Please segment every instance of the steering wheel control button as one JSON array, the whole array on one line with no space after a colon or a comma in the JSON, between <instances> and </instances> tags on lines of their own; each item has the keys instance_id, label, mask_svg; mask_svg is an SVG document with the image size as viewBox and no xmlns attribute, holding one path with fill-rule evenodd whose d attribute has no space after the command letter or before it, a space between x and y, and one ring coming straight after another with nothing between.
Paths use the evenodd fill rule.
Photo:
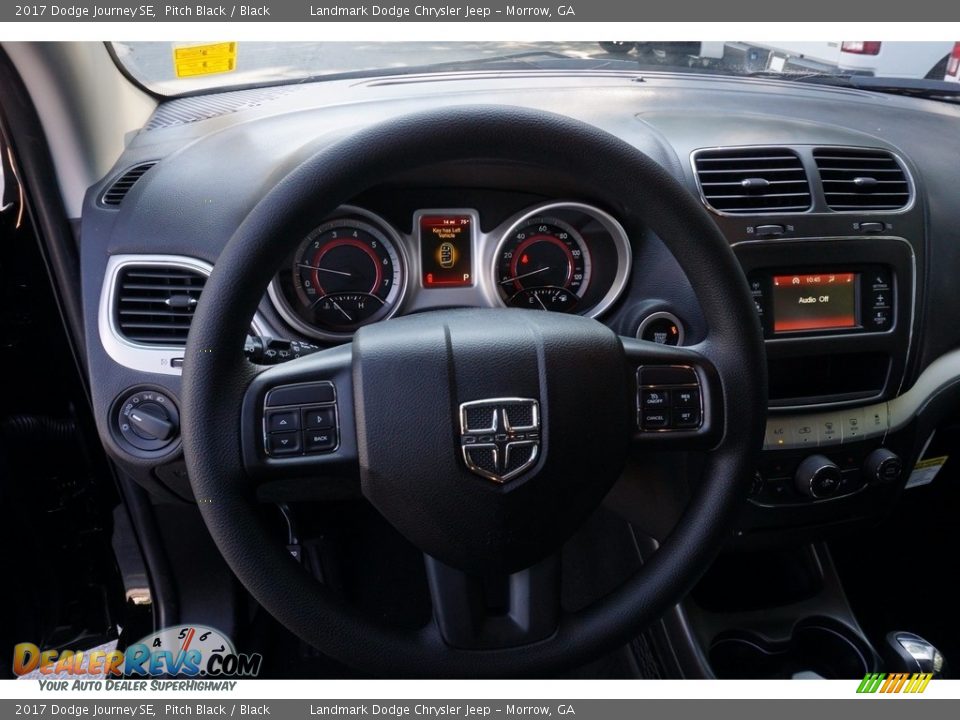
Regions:
<instances>
[{"instance_id":1,"label":"steering wheel control button","mask_svg":"<svg viewBox=\"0 0 960 720\"><path fill-rule=\"evenodd\" d=\"M702 424L702 395L697 376L693 368L686 366L641 366L637 372L638 396L637 400L638 428L644 431L661 431L698 429Z\"/></svg>"},{"instance_id":2,"label":"steering wheel control button","mask_svg":"<svg viewBox=\"0 0 960 720\"><path fill-rule=\"evenodd\" d=\"M696 388L682 388L673 392L673 405L677 408L699 408L701 404L700 399L700 391Z\"/></svg>"},{"instance_id":3,"label":"steering wheel control button","mask_svg":"<svg viewBox=\"0 0 960 720\"><path fill-rule=\"evenodd\" d=\"M643 410L652 410L670 407L671 403L670 394L669 390L650 389L641 391L641 401Z\"/></svg>"},{"instance_id":4,"label":"steering wheel control button","mask_svg":"<svg viewBox=\"0 0 960 720\"><path fill-rule=\"evenodd\" d=\"M288 411L271 411L266 414L268 431L272 433L296 430L300 428L300 421L299 414L295 411Z\"/></svg>"},{"instance_id":5,"label":"steering wheel control button","mask_svg":"<svg viewBox=\"0 0 960 720\"><path fill-rule=\"evenodd\" d=\"M642 417L642 425L643 429L660 429L667 428L669 424L670 416L668 412L662 411L644 411Z\"/></svg>"},{"instance_id":6,"label":"steering wheel control button","mask_svg":"<svg viewBox=\"0 0 960 720\"><path fill-rule=\"evenodd\" d=\"M267 394L263 416L264 438L264 450L268 456L279 458L307 454L330 453L339 447L339 431L335 388L331 382L319 382L282 386L273 389Z\"/></svg>"},{"instance_id":7,"label":"steering wheel control button","mask_svg":"<svg viewBox=\"0 0 960 720\"><path fill-rule=\"evenodd\" d=\"M336 448L338 441L336 431L332 430L308 430L303 433L304 441L304 448L307 453L329 452Z\"/></svg>"},{"instance_id":8,"label":"steering wheel control button","mask_svg":"<svg viewBox=\"0 0 960 720\"><path fill-rule=\"evenodd\" d=\"M695 428L699 426L701 420L699 407L697 408L692 408L675 410L673 414L673 425L678 428Z\"/></svg>"},{"instance_id":9,"label":"steering wheel control button","mask_svg":"<svg viewBox=\"0 0 960 720\"><path fill-rule=\"evenodd\" d=\"M268 393L266 401L267 406L309 405L335 402L336 398L335 389L332 383L328 382L313 383L292 385L276 388Z\"/></svg>"},{"instance_id":10,"label":"steering wheel control button","mask_svg":"<svg viewBox=\"0 0 960 720\"><path fill-rule=\"evenodd\" d=\"M270 434L267 438L267 450L270 455L279 456L295 455L300 453L301 449L300 432L282 432Z\"/></svg>"},{"instance_id":11,"label":"steering wheel control button","mask_svg":"<svg viewBox=\"0 0 960 720\"><path fill-rule=\"evenodd\" d=\"M332 407L318 407L316 408L309 408L302 411L303 427L310 430L319 429L327 429L335 427L336 422L334 408Z\"/></svg>"},{"instance_id":12,"label":"steering wheel control button","mask_svg":"<svg viewBox=\"0 0 960 720\"><path fill-rule=\"evenodd\" d=\"M130 451L157 452L165 449L176 440L179 430L179 414L175 404L171 398L163 393L152 390L139 390L127 396L119 405L115 427L121 441Z\"/></svg>"}]
</instances>

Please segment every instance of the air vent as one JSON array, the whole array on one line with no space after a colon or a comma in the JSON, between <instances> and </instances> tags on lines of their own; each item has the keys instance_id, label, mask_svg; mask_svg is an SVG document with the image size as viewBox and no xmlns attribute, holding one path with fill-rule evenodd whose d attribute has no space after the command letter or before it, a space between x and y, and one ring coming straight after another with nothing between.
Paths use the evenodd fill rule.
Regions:
<instances>
[{"instance_id":1,"label":"air vent","mask_svg":"<svg viewBox=\"0 0 960 720\"><path fill-rule=\"evenodd\" d=\"M827 148L814 149L814 156L820 175L826 201L829 207L834 211L899 210L910 202L910 188L905 172L895 157L886 151L869 149Z\"/></svg>"},{"instance_id":2,"label":"air vent","mask_svg":"<svg viewBox=\"0 0 960 720\"><path fill-rule=\"evenodd\" d=\"M114 310L115 325L119 333L129 341L143 345L184 346L196 305L206 280L205 274L177 266L153 265L131 265L122 268L118 274Z\"/></svg>"},{"instance_id":3,"label":"air vent","mask_svg":"<svg viewBox=\"0 0 960 720\"><path fill-rule=\"evenodd\" d=\"M693 156L697 177L705 202L718 211L736 214L751 214L807 211L811 205L811 194L805 170L799 156L791 150L783 148L729 148L725 149L699 151Z\"/></svg>"},{"instance_id":4,"label":"air vent","mask_svg":"<svg viewBox=\"0 0 960 720\"><path fill-rule=\"evenodd\" d=\"M121 205L126 196L132 188L143 176L146 172L156 165L156 161L139 164L133 167L124 172L104 193L102 197L102 203L111 206L117 206Z\"/></svg>"}]
</instances>

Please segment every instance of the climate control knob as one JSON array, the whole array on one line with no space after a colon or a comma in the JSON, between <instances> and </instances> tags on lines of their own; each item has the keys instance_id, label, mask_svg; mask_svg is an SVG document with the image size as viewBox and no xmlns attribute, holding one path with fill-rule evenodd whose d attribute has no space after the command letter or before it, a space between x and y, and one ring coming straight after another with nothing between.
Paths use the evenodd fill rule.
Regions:
<instances>
[{"instance_id":1,"label":"climate control knob","mask_svg":"<svg viewBox=\"0 0 960 720\"><path fill-rule=\"evenodd\" d=\"M864 464L864 475L867 482L888 483L896 482L901 476L903 469L903 462L896 454L885 448L878 448L869 455Z\"/></svg>"},{"instance_id":2,"label":"climate control knob","mask_svg":"<svg viewBox=\"0 0 960 720\"><path fill-rule=\"evenodd\" d=\"M798 491L815 499L826 499L836 494L840 487L842 476L840 468L828 458L822 455L812 455L803 460L798 467L795 476L795 483Z\"/></svg>"}]
</instances>

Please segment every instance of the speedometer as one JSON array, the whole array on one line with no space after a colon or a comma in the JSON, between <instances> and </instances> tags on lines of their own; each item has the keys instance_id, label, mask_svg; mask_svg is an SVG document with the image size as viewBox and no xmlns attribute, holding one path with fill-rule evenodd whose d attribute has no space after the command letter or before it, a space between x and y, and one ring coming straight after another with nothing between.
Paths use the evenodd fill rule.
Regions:
<instances>
[{"instance_id":1,"label":"speedometer","mask_svg":"<svg viewBox=\"0 0 960 720\"><path fill-rule=\"evenodd\" d=\"M546 310L573 312L589 286L591 271L591 257L581 234L565 221L554 217L543 216L530 218L512 230L503 240L496 255L497 288L503 302L509 306Z\"/></svg>"}]
</instances>

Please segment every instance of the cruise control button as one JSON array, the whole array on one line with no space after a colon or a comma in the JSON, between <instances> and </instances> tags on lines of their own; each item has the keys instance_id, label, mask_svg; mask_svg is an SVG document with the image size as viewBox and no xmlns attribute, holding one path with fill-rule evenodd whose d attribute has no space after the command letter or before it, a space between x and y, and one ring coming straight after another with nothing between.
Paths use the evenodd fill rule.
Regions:
<instances>
[{"instance_id":1,"label":"cruise control button","mask_svg":"<svg viewBox=\"0 0 960 720\"><path fill-rule=\"evenodd\" d=\"M277 456L282 456L299 454L301 446L299 432L281 432L268 435L266 442L267 451L270 455Z\"/></svg>"},{"instance_id":2,"label":"cruise control button","mask_svg":"<svg viewBox=\"0 0 960 720\"><path fill-rule=\"evenodd\" d=\"M641 391L641 398L642 408L653 410L669 407L670 403L670 390L650 389Z\"/></svg>"},{"instance_id":3,"label":"cruise control button","mask_svg":"<svg viewBox=\"0 0 960 720\"><path fill-rule=\"evenodd\" d=\"M305 451L310 453L317 452L327 452L333 450L337 444L337 436L335 430L315 430L304 432L304 439Z\"/></svg>"},{"instance_id":4,"label":"cruise control button","mask_svg":"<svg viewBox=\"0 0 960 720\"><path fill-rule=\"evenodd\" d=\"M276 411L268 412L266 416L268 431L272 433L287 431L298 430L300 426L299 421L299 414L294 410L289 411Z\"/></svg>"},{"instance_id":5,"label":"cruise control button","mask_svg":"<svg viewBox=\"0 0 960 720\"><path fill-rule=\"evenodd\" d=\"M681 388L673 391L674 406L680 408L700 408L700 391L696 388Z\"/></svg>"},{"instance_id":6,"label":"cruise control button","mask_svg":"<svg viewBox=\"0 0 960 720\"><path fill-rule=\"evenodd\" d=\"M323 429L335 427L335 414L333 406L323 408L310 408L302 410L303 426L306 429Z\"/></svg>"},{"instance_id":7,"label":"cruise control button","mask_svg":"<svg viewBox=\"0 0 960 720\"><path fill-rule=\"evenodd\" d=\"M642 427L645 429L657 429L666 427L669 423L669 414L665 411L646 411L642 413Z\"/></svg>"},{"instance_id":8,"label":"cruise control button","mask_svg":"<svg viewBox=\"0 0 960 720\"><path fill-rule=\"evenodd\" d=\"M675 410L673 414L674 426L681 428L692 428L700 426L700 408L683 409Z\"/></svg>"}]
</instances>

